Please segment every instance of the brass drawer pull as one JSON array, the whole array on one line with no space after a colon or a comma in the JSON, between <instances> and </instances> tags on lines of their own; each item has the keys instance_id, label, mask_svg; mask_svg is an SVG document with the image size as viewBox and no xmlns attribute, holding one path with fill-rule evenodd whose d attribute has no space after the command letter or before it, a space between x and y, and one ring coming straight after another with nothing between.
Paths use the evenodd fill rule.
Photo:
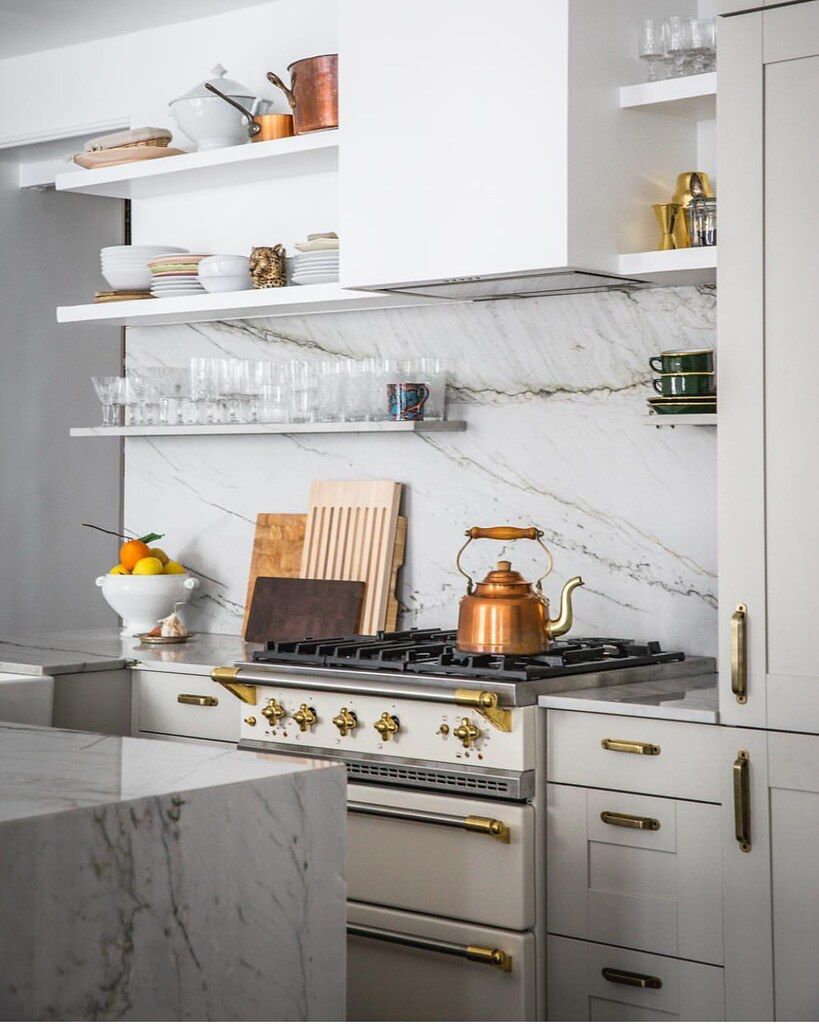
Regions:
<instances>
[{"instance_id":1,"label":"brass drawer pull","mask_svg":"<svg viewBox=\"0 0 819 1024\"><path fill-rule=\"evenodd\" d=\"M747 702L748 671L747 658L747 606L741 602L736 607L731 619L731 689L738 703L743 704Z\"/></svg>"},{"instance_id":2,"label":"brass drawer pull","mask_svg":"<svg viewBox=\"0 0 819 1024\"><path fill-rule=\"evenodd\" d=\"M607 750L634 754L656 756L660 754L661 750L660 746L652 743L637 741L632 741L607 738L601 739L601 746Z\"/></svg>"},{"instance_id":3,"label":"brass drawer pull","mask_svg":"<svg viewBox=\"0 0 819 1024\"><path fill-rule=\"evenodd\" d=\"M733 765L734 802L735 820L735 836L742 852L749 852L751 848L750 784L750 758L747 750L740 750Z\"/></svg>"},{"instance_id":4,"label":"brass drawer pull","mask_svg":"<svg viewBox=\"0 0 819 1024\"><path fill-rule=\"evenodd\" d=\"M655 976L634 972L605 967L601 972L604 979L612 983L625 985L647 989L659 989L663 986L661 979Z\"/></svg>"},{"instance_id":5,"label":"brass drawer pull","mask_svg":"<svg viewBox=\"0 0 819 1024\"><path fill-rule=\"evenodd\" d=\"M181 704L192 705L206 707L214 707L218 705L218 698L212 696L180 693L177 698L177 702Z\"/></svg>"},{"instance_id":6,"label":"brass drawer pull","mask_svg":"<svg viewBox=\"0 0 819 1024\"><path fill-rule=\"evenodd\" d=\"M439 825L479 833L504 843L510 843L510 827L499 819L473 815L464 817L436 812L399 808L350 800L347 805L348 812L359 814L398 820Z\"/></svg>"},{"instance_id":7,"label":"brass drawer pull","mask_svg":"<svg viewBox=\"0 0 819 1024\"><path fill-rule=\"evenodd\" d=\"M615 812L603 811L600 815L601 820L605 823L615 826L641 830L655 831L659 830L661 826L658 819L651 817L647 817Z\"/></svg>"},{"instance_id":8,"label":"brass drawer pull","mask_svg":"<svg viewBox=\"0 0 819 1024\"><path fill-rule=\"evenodd\" d=\"M406 933L392 931L380 928L347 923L347 935L377 940L409 947L453 956L498 968L505 972L510 972L512 967L512 956L503 950L479 945L462 945L441 940L429 939Z\"/></svg>"}]
</instances>

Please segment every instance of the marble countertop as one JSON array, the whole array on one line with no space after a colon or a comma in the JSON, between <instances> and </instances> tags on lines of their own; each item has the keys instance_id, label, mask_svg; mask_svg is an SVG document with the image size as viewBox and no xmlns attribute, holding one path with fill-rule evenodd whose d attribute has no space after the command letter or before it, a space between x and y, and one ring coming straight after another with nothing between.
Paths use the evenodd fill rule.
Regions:
<instances>
[{"instance_id":1,"label":"marble countertop","mask_svg":"<svg viewBox=\"0 0 819 1024\"><path fill-rule=\"evenodd\" d=\"M338 765L334 762L270 754L260 754L163 740L110 736L45 727L5 724L0 725L0 823L87 808L280 776L292 775Z\"/></svg>"},{"instance_id":2,"label":"marble countertop","mask_svg":"<svg viewBox=\"0 0 819 1024\"><path fill-rule=\"evenodd\" d=\"M196 634L185 644L151 647L143 645L135 638L121 638L117 627L0 636L0 673L15 673L39 676L49 676L135 667L200 674L207 673L216 665L229 665L246 658L258 645L246 644L239 636L224 634Z\"/></svg>"},{"instance_id":3,"label":"marble countertop","mask_svg":"<svg viewBox=\"0 0 819 1024\"><path fill-rule=\"evenodd\" d=\"M539 698L538 705L548 708L581 711L714 724L718 724L718 678L716 673L625 684L544 695Z\"/></svg>"}]
</instances>

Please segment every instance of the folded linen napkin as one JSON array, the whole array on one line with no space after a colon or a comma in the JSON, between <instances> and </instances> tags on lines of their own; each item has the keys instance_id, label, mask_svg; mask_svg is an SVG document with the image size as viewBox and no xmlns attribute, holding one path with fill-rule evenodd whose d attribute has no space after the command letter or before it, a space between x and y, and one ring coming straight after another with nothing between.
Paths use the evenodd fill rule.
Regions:
<instances>
[{"instance_id":1,"label":"folded linen napkin","mask_svg":"<svg viewBox=\"0 0 819 1024\"><path fill-rule=\"evenodd\" d=\"M138 143L151 141L167 145L172 137L172 132L166 128L148 127L142 127L112 133L89 140L84 145L84 152L92 152L132 145Z\"/></svg>"}]
</instances>

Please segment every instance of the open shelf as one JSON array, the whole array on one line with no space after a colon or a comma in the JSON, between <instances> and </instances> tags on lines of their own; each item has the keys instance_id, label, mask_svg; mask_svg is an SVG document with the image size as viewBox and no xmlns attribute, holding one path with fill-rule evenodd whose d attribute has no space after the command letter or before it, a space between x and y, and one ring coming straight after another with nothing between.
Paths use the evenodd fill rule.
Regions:
<instances>
[{"instance_id":1,"label":"open shelf","mask_svg":"<svg viewBox=\"0 0 819 1024\"><path fill-rule=\"evenodd\" d=\"M338 167L339 129L298 136L222 148L91 170L81 169L56 175L55 190L130 200L151 198L193 191L265 181L275 178L335 171Z\"/></svg>"},{"instance_id":2,"label":"open shelf","mask_svg":"<svg viewBox=\"0 0 819 1024\"><path fill-rule=\"evenodd\" d=\"M666 415L648 414L644 417L646 425L654 427L701 426L717 426L717 413L704 414Z\"/></svg>"},{"instance_id":3,"label":"open shelf","mask_svg":"<svg viewBox=\"0 0 819 1024\"><path fill-rule=\"evenodd\" d=\"M683 285L716 284L717 246L621 254L619 258L619 271L621 275L661 285Z\"/></svg>"},{"instance_id":4,"label":"open shelf","mask_svg":"<svg viewBox=\"0 0 819 1024\"><path fill-rule=\"evenodd\" d=\"M57 307L57 320L61 323L99 323L131 327L221 321L265 317L288 316L392 307L404 307L440 303L447 300L413 295L359 291L342 288L338 283L330 283L266 289L254 289L236 292L210 293L176 297L87 304Z\"/></svg>"},{"instance_id":5,"label":"open shelf","mask_svg":"<svg viewBox=\"0 0 819 1024\"><path fill-rule=\"evenodd\" d=\"M692 121L708 120L716 118L717 72L701 74L620 87L620 106L625 109L643 110Z\"/></svg>"},{"instance_id":6,"label":"open shelf","mask_svg":"<svg viewBox=\"0 0 819 1024\"><path fill-rule=\"evenodd\" d=\"M466 430L466 423L462 420L427 420L423 421L378 421L356 422L220 424L164 426L103 426L70 428L70 437L137 437L219 435L301 434L407 433L458 432Z\"/></svg>"}]
</instances>

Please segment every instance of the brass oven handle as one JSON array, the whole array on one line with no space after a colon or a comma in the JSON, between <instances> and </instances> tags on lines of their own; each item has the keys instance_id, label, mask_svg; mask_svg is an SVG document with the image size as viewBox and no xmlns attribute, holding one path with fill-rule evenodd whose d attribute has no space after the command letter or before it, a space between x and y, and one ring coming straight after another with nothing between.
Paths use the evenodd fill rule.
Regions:
<instances>
[{"instance_id":1,"label":"brass oven handle","mask_svg":"<svg viewBox=\"0 0 819 1024\"><path fill-rule=\"evenodd\" d=\"M601 747L607 750L635 754L656 756L660 754L661 750L660 746L649 742L623 740L608 738L601 739Z\"/></svg>"},{"instance_id":2,"label":"brass oven handle","mask_svg":"<svg viewBox=\"0 0 819 1024\"><path fill-rule=\"evenodd\" d=\"M382 805L350 800L347 804L348 811L352 813L405 821L439 825L483 834L504 843L510 843L510 827L499 819L473 815L463 817L443 813L392 807L387 807Z\"/></svg>"},{"instance_id":3,"label":"brass oven handle","mask_svg":"<svg viewBox=\"0 0 819 1024\"><path fill-rule=\"evenodd\" d=\"M503 950L479 945L463 945L440 940L425 938L406 933L392 931L381 928L347 923L347 935L367 938L453 956L500 968L503 972L510 972L512 967L512 956Z\"/></svg>"},{"instance_id":4,"label":"brass oven handle","mask_svg":"<svg viewBox=\"0 0 819 1024\"><path fill-rule=\"evenodd\" d=\"M625 985L647 989L659 989L663 986L661 979L655 976L612 968L604 967L601 971L603 978L612 983Z\"/></svg>"},{"instance_id":5,"label":"brass oven handle","mask_svg":"<svg viewBox=\"0 0 819 1024\"><path fill-rule=\"evenodd\" d=\"M655 818L633 815L625 813L603 811L600 815L601 820L607 824L615 826L641 830L654 831L659 830L661 826L659 820Z\"/></svg>"},{"instance_id":6,"label":"brass oven handle","mask_svg":"<svg viewBox=\"0 0 819 1024\"><path fill-rule=\"evenodd\" d=\"M733 764L733 785L735 824L735 836L742 852L749 852L751 848L750 778L750 757L747 750L740 750Z\"/></svg>"},{"instance_id":7,"label":"brass oven handle","mask_svg":"<svg viewBox=\"0 0 819 1024\"><path fill-rule=\"evenodd\" d=\"M181 704L201 706L204 707L214 707L218 705L218 698L212 696L192 694L180 693L177 698L177 702Z\"/></svg>"},{"instance_id":8,"label":"brass oven handle","mask_svg":"<svg viewBox=\"0 0 819 1024\"><path fill-rule=\"evenodd\" d=\"M741 602L736 607L731 619L731 689L738 703L743 704L747 702L748 673L747 654L747 606Z\"/></svg>"},{"instance_id":9,"label":"brass oven handle","mask_svg":"<svg viewBox=\"0 0 819 1024\"><path fill-rule=\"evenodd\" d=\"M543 531L537 527L519 528L511 526L499 526L485 528L474 526L465 531L466 541L457 553L456 560L456 570L467 579L467 593L472 594L474 582L471 576L461 568L461 556L472 541L476 539L488 539L502 541L522 539L527 539L536 541L544 551L548 559L547 568L535 584L535 588L540 591L543 579L551 572L553 565L552 554L542 541Z\"/></svg>"}]
</instances>

